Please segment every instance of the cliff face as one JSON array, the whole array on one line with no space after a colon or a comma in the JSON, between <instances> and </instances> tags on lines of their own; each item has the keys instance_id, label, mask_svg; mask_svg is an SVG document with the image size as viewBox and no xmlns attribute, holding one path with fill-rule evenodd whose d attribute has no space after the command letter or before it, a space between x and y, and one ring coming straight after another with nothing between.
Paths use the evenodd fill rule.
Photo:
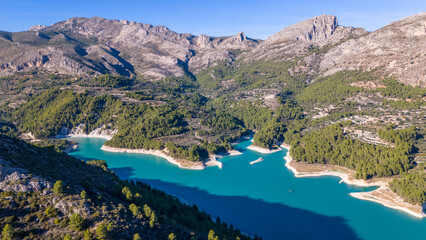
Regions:
<instances>
[{"instance_id":1,"label":"cliff face","mask_svg":"<svg viewBox=\"0 0 426 240\"><path fill-rule=\"evenodd\" d=\"M357 39L350 40L332 49L325 55L320 67L326 75L334 73L341 70L350 69L366 69L382 68L385 73L395 77L400 81L412 85L426 86L426 13L421 13L416 15L394 22L376 31Z\"/></svg>"},{"instance_id":2,"label":"cliff face","mask_svg":"<svg viewBox=\"0 0 426 240\"><path fill-rule=\"evenodd\" d=\"M174 32L163 26L154 26L147 24L126 21L111 20L95 17L90 19L84 18L73 18L55 24L49 27L35 26L30 31L17 33L9 33L3 32L0 36L0 74L5 75L18 71L23 71L37 67L66 74L81 75L91 71L125 75L138 74L149 80L161 79L167 76L183 76L189 67L196 71L201 68L206 68L218 61L233 61L235 57L230 50L244 50L249 49L257 45L257 40L247 39L243 32L231 37L214 38L203 35L199 36L188 34L181 34ZM195 60L190 60L196 56Z\"/></svg>"},{"instance_id":3,"label":"cliff face","mask_svg":"<svg viewBox=\"0 0 426 240\"><path fill-rule=\"evenodd\" d=\"M310 47L315 47L320 48L329 45L335 44L345 39L352 37L357 37L367 33L367 31L361 28L356 28L339 26L335 16L325 15L321 15L292 25L269 37L255 48L252 52L248 54L248 58L272 60L275 59L289 58L294 57L288 55L298 55L306 53Z\"/></svg>"},{"instance_id":4,"label":"cliff face","mask_svg":"<svg viewBox=\"0 0 426 240\"><path fill-rule=\"evenodd\" d=\"M16 33L0 32L0 76L9 75L17 71L26 71L37 68L72 75L83 75L89 72L118 74L127 76L137 75L147 80L157 80L169 76L183 76L189 72L195 74L220 62L234 62L237 58L248 64L255 61L284 61L301 59L294 71L301 71L312 76L327 75L343 70L365 69L383 69L383 74L394 76L400 81L412 85L424 85L426 72L425 63L426 27L426 13L421 13L390 24L374 32L370 33L361 28L339 26L336 16L322 15L292 25L271 36L264 41L251 39L241 33L228 37L212 37L204 35L196 36L189 34L176 33L163 26L154 26L142 23L104 19L99 17L87 18L72 18L47 27L38 25L32 27L29 31Z\"/></svg>"}]
</instances>

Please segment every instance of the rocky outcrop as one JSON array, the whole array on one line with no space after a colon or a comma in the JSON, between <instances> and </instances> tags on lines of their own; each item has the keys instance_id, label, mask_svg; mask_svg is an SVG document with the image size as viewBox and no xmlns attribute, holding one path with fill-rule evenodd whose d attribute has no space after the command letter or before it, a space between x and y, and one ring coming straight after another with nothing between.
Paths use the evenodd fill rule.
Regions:
<instances>
[{"instance_id":1,"label":"rocky outcrop","mask_svg":"<svg viewBox=\"0 0 426 240\"><path fill-rule=\"evenodd\" d=\"M330 50L324 57L320 65L320 69L327 75L332 74L338 71L349 69L350 70L361 69L368 70L378 68L382 69L385 74L396 77L398 80L411 85L426 86L426 13L424 12L413 16L408 17L390 24L376 31L357 39L350 40Z\"/></svg>"},{"instance_id":2,"label":"rocky outcrop","mask_svg":"<svg viewBox=\"0 0 426 240\"><path fill-rule=\"evenodd\" d=\"M174 32L163 26L154 26L147 24L126 21L110 20L98 17L89 18L81 18L75 17L48 27L36 25L27 32L15 33L6 33L0 34L0 76L8 75L18 71L26 71L37 68L72 75L82 75L90 72L126 75L138 74L148 80L154 80L163 78L167 76L184 76L189 66L195 72L221 61L233 61L235 57L231 50L248 50L257 45L258 41L246 37L244 33L239 33L235 36L215 38L204 35L196 36L189 34L182 34ZM196 56L196 61L190 60Z\"/></svg>"},{"instance_id":3,"label":"rocky outcrop","mask_svg":"<svg viewBox=\"0 0 426 240\"><path fill-rule=\"evenodd\" d=\"M102 125L92 131L88 133L85 132L84 128L84 124L81 124L76 127L70 130L66 128L62 128L60 134L57 135L56 138L77 137L85 137L102 138L110 140L118 131L117 129L112 129L111 126L104 126Z\"/></svg>"},{"instance_id":4,"label":"rocky outcrop","mask_svg":"<svg viewBox=\"0 0 426 240\"><path fill-rule=\"evenodd\" d=\"M38 31L43 29L47 27L43 25L36 25L32 26L30 29L29 27L29 31Z\"/></svg>"},{"instance_id":5,"label":"rocky outcrop","mask_svg":"<svg viewBox=\"0 0 426 240\"><path fill-rule=\"evenodd\" d=\"M38 192L52 187L54 185L50 181L46 181L40 177L29 174L27 170L10 166L7 162L0 158L0 191L25 192Z\"/></svg>"},{"instance_id":6,"label":"rocky outcrop","mask_svg":"<svg viewBox=\"0 0 426 240\"><path fill-rule=\"evenodd\" d=\"M213 37L205 35L196 36L189 34L176 33L166 27L128 21L110 20L98 17L88 18L72 18L48 27L36 25L28 31L16 33L0 32L0 76L9 75L18 71L26 71L37 68L72 75L83 75L89 72L118 74L126 76L137 75L147 80L156 80L169 76L182 77L189 71L195 74L220 62L233 62L237 59L242 59L242 64L249 64L256 61L299 61L288 72L292 75L303 73L309 76L328 75L342 70L369 69L381 69L385 75L390 75L407 84L425 86L426 70L425 66L426 56L426 13L421 13L390 24L383 28L371 33L361 28L345 27L339 25L336 16L322 15L292 25L269 37L264 41L251 39L241 32L229 37Z\"/></svg>"},{"instance_id":7,"label":"rocky outcrop","mask_svg":"<svg viewBox=\"0 0 426 240\"><path fill-rule=\"evenodd\" d=\"M311 47L321 48L327 45L332 45L349 38L353 37L357 37L367 33L367 31L361 28L356 28L339 26L336 16L326 15L321 15L292 25L269 37L255 48L253 51L247 54L246 58L252 60L264 59L267 60L287 60L295 55L305 54Z\"/></svg>"}]
</instances>

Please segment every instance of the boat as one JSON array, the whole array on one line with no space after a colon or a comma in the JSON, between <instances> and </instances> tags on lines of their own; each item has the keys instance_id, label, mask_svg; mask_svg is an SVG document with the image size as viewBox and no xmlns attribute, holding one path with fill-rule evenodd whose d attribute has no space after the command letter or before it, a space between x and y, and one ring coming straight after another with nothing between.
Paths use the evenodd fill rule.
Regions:
<instances>
[{"instance_id":1,"label":"boat","mask_svg":"<svg viewBox=\"0 0 426 240\"><path fill-rule=\"evenodd\" d=\"M264 160L261 156L260 158L259 158L256 160L250 162L251 166L252 165L256 163L260 162Z\"/></svg>"}]
</instances>

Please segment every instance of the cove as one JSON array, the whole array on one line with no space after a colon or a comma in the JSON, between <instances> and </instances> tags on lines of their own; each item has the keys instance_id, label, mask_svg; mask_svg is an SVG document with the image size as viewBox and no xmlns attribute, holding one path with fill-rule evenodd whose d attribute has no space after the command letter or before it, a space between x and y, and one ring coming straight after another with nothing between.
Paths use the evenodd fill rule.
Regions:
<instances>
[{"instance_id":1,"label":"cove","mask_svg":"<svg viewBox=\"0 0 426 240\"><path fill-rule=\"evenodd\" d=\"M234 147L243 153L242 155L226 157L219 160L225 164L223 168L209 167L203 170L192 170L182 169L159 157L143 154L106 152L99 149L106 140L94 138L72 138L79 143L78 149L69 154L82 159L102 159L123 179L135 179L148 183L154 187L179 197L185 203L194 204L215 218L220 215L221 220L237 227L243 232L252 235L257 234L266 240L277 239L415 239L426 239L426 220L419 219L394 209L387 208L377 203L352 198L348 193L372 190L376 187L361 187L344 184L339 184L339 178L330 176L310 178L297 178L284 166L286 150L270 154L261 154L245 148L252 143L248 140L240 143ZM252 165L248 163L263 156L264 161Z\"/></svg>"}]
</instances>

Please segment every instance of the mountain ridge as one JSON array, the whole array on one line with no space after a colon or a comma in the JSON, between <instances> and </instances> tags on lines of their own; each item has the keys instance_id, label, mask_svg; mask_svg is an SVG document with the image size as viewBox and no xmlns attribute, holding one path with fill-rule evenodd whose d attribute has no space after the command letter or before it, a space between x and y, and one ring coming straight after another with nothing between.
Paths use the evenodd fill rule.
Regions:
<instances>
[{"instance_id":1,"label":"mountain ridge","mask_svg":"<svg viewBox=\"0 0 426 240\"><path fill-rule=\"evenodd\" d=\"M198 36L187 33L177 33L162 25L155 26L148 24L124 20L112 20L99 17L86 18L74 17L48 26L34 25L29 31L14 33L0 32L0 76L6 76L18 71L26 71L37 68L69 75L84 75L88 73L138 76L147 80L158 80L167 77L183 77L189 73L196 74L221 62L233 63L239 59L248 64L259 60L281 62L303 57L298 69L309 67L306 73L314 77L332 74L338 71L351 70L384 68L383 74L396 77L399 81L412 85L422 85L426 80L422 77L426 70L421 67L425 60L423 55L425 30L424 18L425 12L392 23L374 32L368 32L363 28L344 27L338 24L337 17L332 15L320 15L289 26L269 37L264 41L250 38L241 32L233 36L223 37L213 37L202 34ZM311 49L322 49L320 54L313 53ZM415 47L410 44L413 39L419 41ZM403 52L402 56L395 53L399 51ZM413 54L418 61L411 59ZM382 51L390 54L380 55ZM348 59L356 60L348 63ZM412 66L411 62L417 63Z\"/></svg>"}]
</instances>

